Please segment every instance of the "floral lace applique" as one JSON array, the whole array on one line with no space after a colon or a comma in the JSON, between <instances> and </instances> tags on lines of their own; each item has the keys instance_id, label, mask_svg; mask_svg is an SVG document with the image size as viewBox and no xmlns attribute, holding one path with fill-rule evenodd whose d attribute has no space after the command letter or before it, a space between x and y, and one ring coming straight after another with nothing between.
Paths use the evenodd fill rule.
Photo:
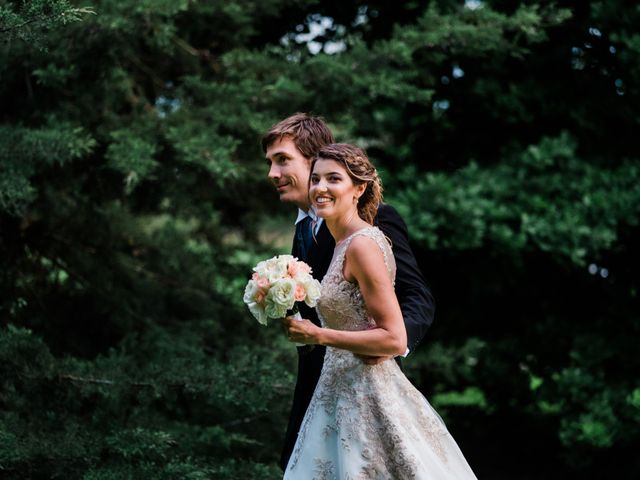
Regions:
<instances>
[{"instance_id":1,"label":"floral lace applique","mask_svg":"<svg viewBox=\"0 0 640 480\"><path fill-rule=\"evenodd\" d=\"M329 460L324 460L317 458L315 460L316 465L313 480L334 480L335 478L334 468L332 462Z\"/></svg>"}]
</instances>

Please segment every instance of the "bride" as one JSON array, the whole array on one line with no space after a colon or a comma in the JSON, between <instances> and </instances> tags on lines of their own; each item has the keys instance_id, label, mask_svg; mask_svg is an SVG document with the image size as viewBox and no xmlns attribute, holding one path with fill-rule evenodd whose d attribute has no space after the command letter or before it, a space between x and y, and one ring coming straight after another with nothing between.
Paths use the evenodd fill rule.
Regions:
<instances>
[{"instance_id":1,"label":"bride","mask_svg":"<svg viewBox=\"0 0 640 480\"><path fill-rule=\"evenodd\" d=\"M300 429L293 453L284 474L284 479L389 480L420 479L435 480L476 478L456 443L439 416L424 397L406 378L392 357L406 353L407 338L400 308L394 293L395 264L391 246L382 232L372 222L382 197L382 186L376 171L364 152L356 146L334 143L323 148L312 163L310 182L310 200L318 216L323 218L336 242L333 259L322 282L321 296L317 307L322 329L309 321L287 321L289 339L294 342L327 345L323 369ZM376 365L367 365L354 355L390 356L388 360Z\"/></svg>"}]
</instances>

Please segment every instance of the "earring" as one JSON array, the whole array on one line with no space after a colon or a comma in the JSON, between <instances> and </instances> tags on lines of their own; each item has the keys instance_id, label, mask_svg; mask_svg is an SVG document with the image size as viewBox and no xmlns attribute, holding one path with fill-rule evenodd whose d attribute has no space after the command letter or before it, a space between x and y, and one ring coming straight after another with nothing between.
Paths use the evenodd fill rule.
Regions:
<instances>
[{"instance_id":1,"label":"earring","mask_svg":"<svg viewBox=\"0 0 640 480\"><path fill-rule=\"evenodd\" d=\"M356 205L358 201L359 198L355 196L353 198L353 204Z\"/></svg>"}]
</instances>

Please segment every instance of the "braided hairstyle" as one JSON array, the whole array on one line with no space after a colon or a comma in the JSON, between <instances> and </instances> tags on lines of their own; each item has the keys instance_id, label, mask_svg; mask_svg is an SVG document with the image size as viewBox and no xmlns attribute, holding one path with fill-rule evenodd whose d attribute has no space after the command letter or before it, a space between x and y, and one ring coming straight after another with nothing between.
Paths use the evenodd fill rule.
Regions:
<instances>
[{"instance_id":1,"label":"braided hairstyle","mask_svg":"<svg viewBox=\"0 0 640 480\"><path fill-rule=\"evenodd\" d=\"M341 143L334 143L322 147L314 158L311 168L312 172L316 161L324 159L333 160L343 165L355 185L366 184L365 192L359 198L357 207L359 216L368 223L372 225L377 213L378 207L383 199L382 191L383 191L381 180L377 171L362 148L349 144Z\"/></svg>"}]
</instances>

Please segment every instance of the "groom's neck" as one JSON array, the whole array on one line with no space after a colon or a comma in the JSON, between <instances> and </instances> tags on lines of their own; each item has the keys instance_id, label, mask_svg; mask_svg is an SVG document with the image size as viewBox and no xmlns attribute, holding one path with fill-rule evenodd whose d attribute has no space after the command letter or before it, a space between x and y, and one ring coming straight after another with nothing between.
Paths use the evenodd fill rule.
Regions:
<instances>
[{"instance_id":1,"label":"groom's neck","mask_svg":"<svg viewBox=\"0 0 640 480\"><path fill-rule=\"evenodd\" d=\"M308 202L300 203L296 202L295 205L301 210L307 213L308 213L311 207L311 204Z\"/></svg>"}]
</instances>

